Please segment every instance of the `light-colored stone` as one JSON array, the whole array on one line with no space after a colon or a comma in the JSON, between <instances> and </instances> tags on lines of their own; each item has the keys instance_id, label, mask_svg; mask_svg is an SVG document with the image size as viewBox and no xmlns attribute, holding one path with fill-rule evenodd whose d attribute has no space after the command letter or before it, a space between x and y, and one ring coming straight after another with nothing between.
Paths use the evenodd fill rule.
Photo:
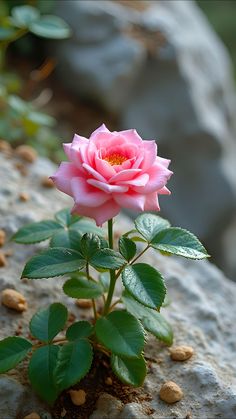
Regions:
<instances>
[{"instance_id":1,"label":"light-colored stone","mask_svg":"<svg viewBox=\"0 0 236 419\"><path fill-rule=\"evenodd\" d=\"M114 419L118 418L123 407L123 403L115 397L109 394L105 393L103 393L99 398L96 404L96 409L90 417L90 419L110 419L110 418Z\"/></svg>"},{"instance_id":2,"label":"light-colored stone","mask_svg":"<svg viewBox=\"0 0 236 419\"><path fill-rule=\"evenodd\" d=\"M171 348L170 347L170 351L171 359L175 361L185 361L192 357L194 351L192 347L184 345L179 345L181 346L175 346Z\"/></svg>"},{"instance_id":3,"label":"light-colored stone","mask_svg":"<svg viewBox=\"0 0 236 419\"><path fill-rule=\"evenodd\" d=\"M181 389L176 383L172 381L169 381L165 383L161 387L159 395L161 399L162 400L169 404L175 403L179 401L183 398L183 393Z\"/></svg>"},{"instance_id":4,"label":"light-colored stone","mask_svg":"<svg viewBox=\"0 0 236 419\"><path fill-rule=\"evenodd\" d=\"M19 195L19 197L20 201L25 202L29 201L30 199L30 195L26 192L21 192Z\"/></svg>"},{"instance_id":5,"label":"light-colored stone","mask_svg":"<svg viewBox=\"0 0 236 419\"><path fill-rule=\"evenodd\" d=\"M86 401L86 392L84 390L80 389L78 390L69 390L68 393L70 394L71 400L74 405L79 406L83 405Z\"/></svg>"},{"instance_id":6,"label":"light-colored stone","mask_svg":"<svg viewBox=\"0 0 236 419\"><path fill-rule=\"evenodd\" d=\"M23 312L23 311L27 310L27 302L24 296L20 293L13 289L4 289L1 294L2 304L7 307L19 312Z\"/></svg>"}]
</instances>

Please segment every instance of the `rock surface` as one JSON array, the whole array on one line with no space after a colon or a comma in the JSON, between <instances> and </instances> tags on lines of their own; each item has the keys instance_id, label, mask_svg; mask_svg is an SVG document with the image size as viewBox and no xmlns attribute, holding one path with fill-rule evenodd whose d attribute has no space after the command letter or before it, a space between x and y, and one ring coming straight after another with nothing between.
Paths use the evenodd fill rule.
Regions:
<instances>
[{"instance_id":1,"label":"rock surface","mask_svg":"<svg viewBox=\"0 0 236 419\"><path fill-rule=\"evenodd\" d=\"M230 227L236 208L236 182L234 170L236 164L235 123L235 93L230 61L226 50L207 22L203 14L195 3L189 0L129 1L109 1L105 0L75 1L61 0L57 5L56 12L68 21L73 30L73 38L58 46L59 71L63 81L79 95L93 101L119 116L122 128L136 128L144 138L158 139L161 155L172 158L172 169L175 173L170 184L173 194L172 202L164 201L162 207L167 216L174 223L190 229L204 241L219 265L227 268L230 275L236 276L236 261L229 251L229 244L224 254L221 249L225 227ZM234 249L236 240L235 232L233 238Z\"/></svg>"},{"instance_id":2,"label":"rock surface","mask_svg":"<svg viewBox=\"0 0 236 419\"><path fill-rule=\"evenodd\" d=\"M146 352L149 370L143 389L152 396L152 400L140 404L135 402L124 405L118 400L111 401L111 396L102 395L91 418L95 419L110 418L112 408L114 413L112 419L142 418L160 419L172 417L183 418L187 416L194 418L221 418L234 419L236 415L236 347L235 336L236 332L235 313L236 284L228 280L221 271L207 261L197 262L163 256L150 252L144 259L163 272L172 304L161 311L171 323L175 333L175 345L185 345L193 347L194 353L190 360L183 362L176 362L171 360L168 348L161 344L151 337L148 341ZM64 302L72 313L79 317L84 311L79 309L71 299L61 295L62 279L53 279L38 281L20 281L20 275L25 261L39 246L28 246L18 245L8 241L11 235L21 226L26 223L51 217L53 212L71 204L65 197L54 189L42 188L41 177L52 173L55 169L52 163L41 158L28 167L29 176L22 176L16 168L14 159L8 159L0 152L0 177L2 181L0 187L0 228L6 232L7 240L1 251L13 250L13 255L8 257L8 266L0 268L0 291L6 288L12 288L22 293L28 301L28 310L22 313L14 312L0 305L0 338L14 334L21 327L23 335L28 336L28 320L36 310L58 300ZM48 408L38 400L28 385L24 370L26 366L22 366L0 377L0 417L6 419L21 418L32 412L49 415ZM173 381L180 386L184 394L184 399L170 406L159 399L160 388L166 381ZM129 220L122 215L116 225L119 232L131 227ZM19 201L19 191L26 191L30 196L30 200L26 202Z\"/></svg>"}]
</instances>

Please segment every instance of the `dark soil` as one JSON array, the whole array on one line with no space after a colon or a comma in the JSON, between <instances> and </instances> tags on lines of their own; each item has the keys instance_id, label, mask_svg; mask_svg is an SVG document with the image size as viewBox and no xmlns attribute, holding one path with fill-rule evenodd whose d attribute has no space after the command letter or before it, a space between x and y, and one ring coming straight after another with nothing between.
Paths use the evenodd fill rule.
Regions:
<instances>
[{"instance_id":1,"label":"dark soil","mask_svg":"<svg viewBox=\"0 0 236 419\"><path fill-rule=\"evenodd\" d=\"M135 388L121 383L113 373L109 364L109 358L101 353L95 353L94 360L92 367L88 375L72 388L75 390L84 390L86 394L86 402L81 406L75 406L72 402L68 390L63 392L55 403L52 413L54 419L61 419L62 417L65 419L87 419L95 409L96 402L102 393L107 393L121 400L124 404L132 402L142 403L150 401L152 398L149 394L145 392L143 388ZM111 379L112 383L107 384L107 378Z\"/></svg>"}]
</instances>

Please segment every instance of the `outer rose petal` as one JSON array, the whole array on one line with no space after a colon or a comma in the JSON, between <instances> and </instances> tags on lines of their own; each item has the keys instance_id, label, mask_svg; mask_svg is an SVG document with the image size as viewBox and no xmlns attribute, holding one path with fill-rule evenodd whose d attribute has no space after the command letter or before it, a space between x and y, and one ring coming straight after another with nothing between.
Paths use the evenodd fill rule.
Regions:
<instances>
[{"instance_id":1,"label":"outer rose petal","mask_svg":"<svg viewBox=\"0 0 236 419\"><path fill-rule=\"evenodd\" d=\"M107 128L105 124L103 124L98 128L91 134L90 139L94 138L98 133L103 132L110 132Z\"/></svg>"},{"instance_id":2,"label":"outer rose petal","mask_svg":"<svg viewBox=\"0 0 236 419\"><path fill-rule=\"evenodd\" d=\"M71 183L71 187L73 194L74 199L76 204L88 207L96 207L99 205L101 205L110 199L110 196L106 193L89 185L85 179L81 177L77 177L72 179Z\"/></svg>"},{"instance_id":3,"label":"outer rose petal","mask_svg":"<svg viewBox=\"0 0 236 419\"><path fill-rule=\"evenodd\" d=\"M144 210L145 198L146 200L145 195L137 194L138 193L128 192L130 193L122 194L114 194L113 197L116 202L121 208L125 208L132 209L136 211L142 211Z\"/></svg>"},{"instance_id":4,"label":"outer rose petal","mask_svg":"<svg viewBox=\"0 0 236 419\"><path fill-rule=\"evenodd\" d=\"M119 134L121 135L130 142L131 142L139 146L143 141L141 137L139 135L135 129L130 129L128 130L120 131Z\"/></svg>"},{"instance_id":5,"label":"outer rose petal","mask_svg":"<svg viewBox=\"0 0 236 419\"><path fill-rule=\"evenodd\" d=\"M142 151L143 157L144 157L142 162L141 165L142 170L145 171L151 167L155 162L157 155L157 146L155 142L156 141L143 141L143 153Z\"/></svg>"},{"instance_id":6,"label":"outer rose petal","mask_svg":"<svg viewBox=\"0 0 236 419\"><path fill-rule=\"evenodd\" d=\"M141 172L141 169L127 169L115 174L112 178L110 178L109 182L112 183L119 183L120 181L124 181L133 179L135 175L136 175Z\"/></svg>"},{"instance_id":7,"label":"outer rose petal","mask_svg":"<svg viewBox=\"0 0 236 419\"><path fill-rule=\"evenodd\" d=\"M141 174L134 179L133 180L121 181L120 180L120 184L124 185L137 186L142 186L142 187L146 185L149 179L149 175L146 173L142 173L144 174Z\"/></svg>"},{"instance_id":8,"label":"outer rose petal","mask_svg":"<svg viewBox=\"0 0 236 419\"><path fill-rule=\"evenodd\" d=\"M156 192L163 188L172 174L172 172L165 167L157 163L154 164L148 171L149 176L149 180L146 186L142 187L143 186L139 186L132 188L138 193L142 193L147 194L152 193L156 191Z\"/></svg>"},{"instance_id":9,"label":"outer rose petal","mask_svg":"<svg viewBox=\"0 0 236 419\"><path fill-rule=\"evenodd\" d=\"M107 183L98 181L98 180L93 179L89 179L88 178L87 183L109 194L114 193L124 193L128 191L128 186L118 185L111 185Z\"/></svg>"},{"instance_id":10,"label":"outer rose petal","mask_svg":"<svg viewBox=\"0 0 236 419\"><path fill-rule=\"evenodd\" d=\"M73 193L71 187L71 182L72 178L77 177L81 175L81 173L77 167L73 164L69 162L62 162L55 174L50 177L53 181L58 189L63 192L73 197Z\"/></svg>"},{"instance_id":11,"label":"outer rose petal","mask_svg":"<svg viewBox=\"0 0 236 419\"><path fill-rule=\"evenodd\" d=\"M102 226L103 223L116 216L120 211L120 207L113 200L109 200L109 201L97 207L88 207L79 205L75 205L72 210L73 215L74 214L78 214L83 216L87 216L91 218L95 219L97 226Z\"/></svg>"},{"instance_id":12,"label":"outer rose petal","mask_svg":"<svg viewBox=\"0 0 236 419\"><path fill-rule=\"evenodd\" d=\"M146 211L159 211L160 209L159 204L158 197L157 193L154 193L146 195L146 199L144 209Z\"/></svg>"}]
</instances>

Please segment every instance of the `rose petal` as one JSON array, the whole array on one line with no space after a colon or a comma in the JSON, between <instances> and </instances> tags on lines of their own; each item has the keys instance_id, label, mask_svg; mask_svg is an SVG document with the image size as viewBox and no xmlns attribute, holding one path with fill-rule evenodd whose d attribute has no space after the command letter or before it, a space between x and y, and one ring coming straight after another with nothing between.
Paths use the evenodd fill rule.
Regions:
<instances>
[{"instance_id":1,"label":"rose petal","mask_svg":"<svg viewBox=\"0 0 236 419\"><path fill-rule=\"evenodd\" d=\"M158 194L166 195L170 195L171 193L171 191L166 187L161 188L163 189L158 190Z\"/></svg>"},{"instance_id":2,"label":"rose petal","mask_svg":"<svg viewBox=\"0 0 236 419\"><path fill-rule=\"evenodd\" d=\"M145 186L147 183L149 179L149 175L145 173L144 173L132 180L120 181L119 183L123 185L140 186Z\"/></svg>"},{"instance_id":3,"label":"rose petal","mask_svg":"<svg viewBox=\"0 0 236 419\"><path fill-rule=\"evenodd\" d=\"M110 132L106 126L107 125L103 124L98 128L91 134L90 139L91 139L97 135L98 133L103 132L107 132L111 133Z\"/></svg>"},{"instance_id":4,"label":"rose petal","mask_svg":"<svg viewBox=\"0 0 236 419\"><path fill-rule=\"evenodd\" d=\"M107 179L109 179L113 176L114 176L116 172L115 171L113 167L106 161L96 156L95 159L95 168L101 175Z\"/></svg>"},{"instance_id":5,"label":"rose petal","mask_svg":"<svg viewBox=\"0 0 236 419\"><path fill-rule=\"evenodd\" d=\"M146 211L160 211L159 200L158 202L158 197L157 193L154 193L146 195L146 197L144 209Z\"/></svg>"},{"instance_id":6,"label":"rose petal","mask_svg":"<svg viewBox=\"0 0 236 419\"><path fill-rule=\"evenodd\" d=\"M171 160L163 158L159 156L157 156L157 159L158 163L159 163L165 167L168 168L171 161Z\"/></svg>"},{"instance_id":7,"label":"rose petal","mask_svg":"<svg viewBox=\"0 0 236 419\"><path fill-rule=\"evenodd\" d=\"M116 183L124 180L128 180L133 179L133 177L137 174L141 172L141 169L127 169L129 170L124 170L121 172L117 173L111 178L110 178L109 182L112 183Z\"/></svg>"},{"instance_id":8,"label":"rose petal","mask_svg":"<svg viewBox=\"0 0 236 419\"><path fill-rule=\"evenodd\" d=\"M80 205L75 205L71 212L74 214L78 214L82 216L87 216L91 218L95 219L97 226L102 226L102 224L116 216L120 211L120 208L112 199L107 202L99 206L93 208Z\"/></svg>"},{"instance_id":9,"label":"rose petal","mask_svg":"<svg viewBox=\"0 0 236 419\"><path fill-rule=\"evenodd\" d=\"M165 167L157 163L154 164L148 171L149 176L149 180L145 187L139 186L132 188L138 193L144 193L144 194L156 192L164 187L169 179L173 172L172 172Z\"/></svg>"},{"instance_id":10,"label":"rose petal","mask_svg":"<svg viewBox=\"0 0 236 419\"><path fill-rule=\"evenodd\" d=\"M97 180L93 179L88 179L87 182L88 183L93 186L109 194L114 192L117 193L124 193L128 191L128 186L115 185L111 185L105 182L101 182Z\"/></svg>"},{"instance_id":11,"label":"rose petal","mask_svg":"<svg viewBox=\"0 0 236 419\"><path fill-rule=\"evenodd\" d=\"M72 179L71 183L71 187L73 194L74 199L76 204L79 205L91 207L97 207L95 206L101 205L110 199L109 195L89 185L85 179L81 177L77 177Z\"/></svg>"},{"instance_id":12,"label":"rose petal","mask_svg":"<svg viewBox=\"0 0 236 419\"><path fill-rule=\"evenodd\" d=\"M53 181L58 189L63 192L71 196L73 195L71 187L71 182L72 178L74 178L80 176L81 174L77 167L72 163L68 162L62 162L59 167L55 174L50 177Z\"/></svg>"},{"instance_id":13,"label":"rose petal","mask_svg":"<svg viewBox=\"0 0 236 419\"><path fill-rule=\"evenodd\" d=\"M87 173L94 176L95 178L96 179L102 182L106 182L107 180L99 173L89 165L85 163L82 164L84 165L82 165L84 169L85 169Z\"/></svg>"},{"instance_id":14,"label":"rose petal","mask_svg":"<svg viewBox=\"0 0 236 419\"><path fill-rule=\"evenodd\" d=\"M123 136L128 141L138 145L139 146L143 141L141 137L139 135L135 129L130 129L128 130L120 131L119 134Z\"/></svg>"},{"instance_id":15,"label":"rose petal","mask_svg":"<svg viewBox=\"0 0 236 419\"><path fill-rule=\"evenodd\" d=\"M116 202L119 206L123 208L127 208L132 209L138 211L143 211L144 209L145 199L145 195L141 195L133 192L128 192L130 193L122 194L113 194L113 197Z\"/></svg>"},{"instance_id":16,"label":"rose petal","mask_svg":"<svg viewBox=\"0 0 236 419\"><path fill-rule=\"evenodd\" d=\"M144 158L143 159L141 166L141 168L145 171L148 169L155 163L157 155L157 146L155 142L156 141L143 141L143 151L142 153Z\"/></svg>"}]
</instances>

